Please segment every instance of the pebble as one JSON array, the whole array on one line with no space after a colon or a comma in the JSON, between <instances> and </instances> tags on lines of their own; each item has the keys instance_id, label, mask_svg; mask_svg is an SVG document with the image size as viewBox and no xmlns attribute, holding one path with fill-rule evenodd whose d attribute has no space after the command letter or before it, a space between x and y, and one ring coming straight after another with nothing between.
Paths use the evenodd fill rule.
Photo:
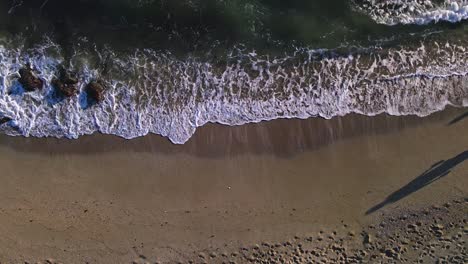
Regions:
<instances>
[{"instance_id":1,"label":"pebble","mask_svg":"<svg viewBox=\"0 0 468 264\"><path fill-rule=\"evenodd\" d=\"M400 216L390 215L372 227L372 235L367 228L361 231L361 236L356 236L354 230L333 231L331 235L327 235L330 240L318 236L319 244L310 236L300 239L300 235L294 236L292 240L273 243L262 242L248 247L240 247L242 255L235 252L229 254L221 253L222 260L214 251L209 255L213 263L294 263L387 263L419 263L435 262L439 259L443 260L439 252L445 252L447 259L441 262L450 263L463 263L460 257L465 249L464 242L468 234L465 217L461 208L465 205L454 203L448 210L456 212L458 214L448 214L442 210L431 210L428 216L415 212ZM204 254L199 254L200 258L204 261ZM419 254L411 254L407 252L422 252Z\"/></svg>"}]
</instances>

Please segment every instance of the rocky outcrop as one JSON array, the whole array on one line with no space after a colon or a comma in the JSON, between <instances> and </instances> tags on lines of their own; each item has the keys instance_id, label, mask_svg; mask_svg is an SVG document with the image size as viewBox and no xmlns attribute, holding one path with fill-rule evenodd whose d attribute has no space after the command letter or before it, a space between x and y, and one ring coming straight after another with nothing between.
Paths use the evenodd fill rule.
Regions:
<instances>
[{"instance_id":1,"label":"rocky outcrop","mask_svg":"<svg viewBox=\"0 0 468 264\"><path fill-rule=\"evenodd\" d=\"M86 91L88 98L98 103L104 100L104 97L105 87L102 82L98 81L91 81L86 87Z\"/></svg>"},{"instance_id":2,"label":"rocky outcrop","mask_svg":"<svg viewBox=\"0 0 468 264\"><path fill-rule=\"evenodd\" d=\"M59 78L52 81L52 84L57 91L61 94L66 97L71 97L77 94L78 90L78 79L69 72L61 68Z\"/></svg>"},{"instance_id":3,"label":"rocky outcrop","mask_svg":"<svg viewBox=\"0 0 468 264\"><path fill-rule=\"evenodd\" d=\"M43 85L43 81L35 74L30 65L28 65L25 67L20 69L19 72L20 76L19 81L25 90L25 91L29 92L34 91L38 89L42 89Z\"/></svg>"},{"instance_id":4,"label":"rocky outcrop","mask_svg":"<svg viewBox=\"0 0 468 264\"><path fill-rule=\"evenodd\" d=\"M0 126L11 121L12 119L8 117L1 117L0 120Z\"/></svg>"}]
</instances>

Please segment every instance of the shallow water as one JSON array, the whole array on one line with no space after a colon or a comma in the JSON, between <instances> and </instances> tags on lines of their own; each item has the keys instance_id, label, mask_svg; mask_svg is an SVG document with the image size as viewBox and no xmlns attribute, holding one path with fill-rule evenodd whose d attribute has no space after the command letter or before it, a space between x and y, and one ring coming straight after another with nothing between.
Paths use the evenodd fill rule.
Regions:
<instances>
[{"instance_id":1,"label":"shallow water","mask_svg":"<svg viewBox=\"0 0 468 264\"><path fill-rule=\"evenodd\" d=\"M76 1L69 3L50 0L40 4L30 1L2 1L0 11L7 14L3 17L0 26L3 37L0 43L0 117L8 117L13 120L0 127L1 131L8 134L40 137L47 136L74 138L97 131L132 138L152 133L165 135L174 143L185 143L199 126L212 122L235 125L279 118L306 118L319 116L329 118L354 112L369 115L385 112L394 115L426 115L442 109L447 105L468 106L468 40L466 19L468 7L467 1L425 1L325 1L227 1L181 1L176 3L161 1ZM104 102L90 106L84 92L73 98L58 98L50 82L57 76L59 65L76 72L80 80L80 92L91 80L103 80L107 89ZM40 91L25 93L17 81L19 70L30 62L47 85Z\"/></svg>"}]
</instances>

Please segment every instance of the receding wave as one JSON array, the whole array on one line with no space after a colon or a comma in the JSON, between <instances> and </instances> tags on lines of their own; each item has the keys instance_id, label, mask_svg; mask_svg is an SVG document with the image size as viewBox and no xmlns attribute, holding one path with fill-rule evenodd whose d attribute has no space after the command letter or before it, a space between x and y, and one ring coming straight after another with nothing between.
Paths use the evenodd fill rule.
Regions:
<instances>
[{"instance_id":1,"label":"receding wave","mask_svg":"<svg viewBox=\"0 0 468 264\"><path fill-rule=\"evenodd\" d=\"M60 46L49 40L31 50L11 41L3 41L0 50L0 117L8 117L8 122L0 126L0 130L6 134L40 137L46 136L76 138L82 135L97 132L131 138L153 133L165 136L175 143L184 143L190 138L198 127L210 122L235 125L279 118L306 118L318 116L326 118L344 115L352 112L373 115L384 112L394 115L406 115L411 114L423 116L442 109L447 105L468 106L468 53L466 40L442 41L429 37L413 44L395 46L349 47L325 50L297 49L282 56L273 56L238 46L228 51L222 56L208 59L192 56L181 59L168 52L161 52L149 49L135 49L133 53L118 54L111 49L87 49L83 46L93 46L85 40L77 41L72 58L65 60ZM56 99L51 83L57 74L59 66L65 65L79 76L79 95L69 98ZM42 90L26 93L18 82L19 69L29 62L46 85ZM106 88L104 99L100 104L88 105L84 90L86 83L97 79L102 80Z\"/></svg>"},{"instance_id":2,"label":"receding wave","mask_svg":"<svg viewBox=\"0 0 468 264\"><path fill-rule=\"evenodd\" d=\"M468 18L468 1L464 0L445 0L441 1L417 0L355 0L357 8L367 14L378 23L390 25L403 24L416 24L421 25L441 21L452 22L458 22Z\"/></svg>"}]
</instances>

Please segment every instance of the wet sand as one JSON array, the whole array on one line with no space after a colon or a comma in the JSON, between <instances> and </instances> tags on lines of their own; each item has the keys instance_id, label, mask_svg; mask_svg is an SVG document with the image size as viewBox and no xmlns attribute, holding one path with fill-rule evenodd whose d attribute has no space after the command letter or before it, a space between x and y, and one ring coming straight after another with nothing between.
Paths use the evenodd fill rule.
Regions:
<instances>
[{"instance_id":1,"label":"wet sand","mask_svg":"<svg viewBox=\"0 0 468 264\"><path fill-rule=\"evenodd\" d=\"M282 120L232 127L211 124L199 129L194 137L185 145L173 145L160 136L149 136L129 141L111 136L96 135L70 140L0 137L0 235L0 262L12 262L117 263L146 263L187 261L215 263L232 260L242 263L266 261L270 245L279 244L277 253L282 259L269 259L274 262L307 262L314 256L309 249L295 256L292 252L301 251L298 245L308 242L310 246L317 247L321 242L327 250L340 241L338 237L352 235L367 252L363 258L372 262L373 250L390 262L395 260L391 254L368 241L369 226L379 226L392 234L408 228L382 224L390 219L404 219L404 214L417 215L436 204L448 212L438 214L456 222L450 232L462 232L461 242L466 236L466 198L468 193L468 156L468 119L464 118L467 109L451 108L427 117L395 117L384 115L373 117L354 115L334 119ZM414 222L426 221L432 225L433 211L425 218L413 217ZM434 229L428 228L424 235L438 237ZM405 256L420 250L407 246ZM335 263L339 260L328 256L327 261ZM444 207L446 202L457 205ZM263 252L255 255L252 250Z\"/></svg>"}]
</instances>

